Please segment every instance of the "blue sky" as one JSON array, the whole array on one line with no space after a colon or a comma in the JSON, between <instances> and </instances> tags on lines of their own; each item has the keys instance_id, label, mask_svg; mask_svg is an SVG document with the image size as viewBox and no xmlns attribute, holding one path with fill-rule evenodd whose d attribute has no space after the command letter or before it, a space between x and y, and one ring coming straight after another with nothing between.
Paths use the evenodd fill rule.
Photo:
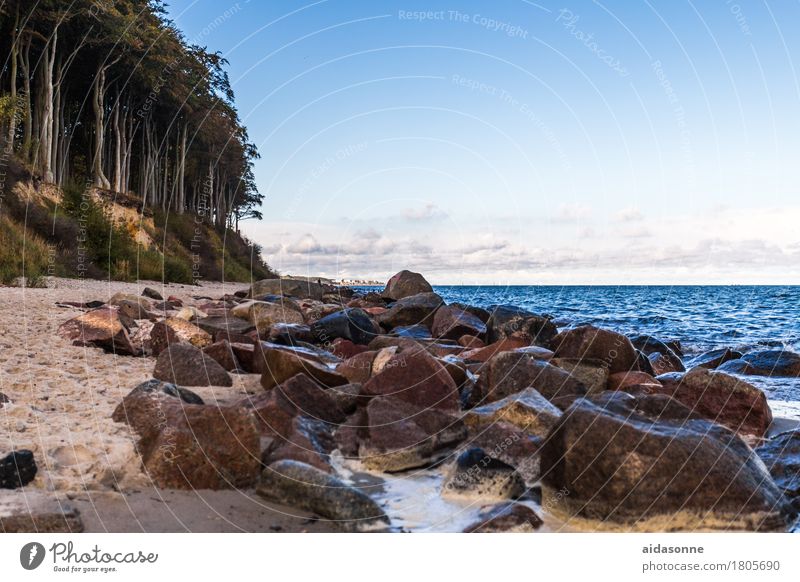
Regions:
<instances>
[{"instance_id":1,"label":"blue sky","mask_svg":"<svg viewBox=\"0 0 800 582\"><path fill-rule=\"evenodd\" d=\"M789 25L800 17L798 2L669 1L619 2L460 2L250 1L174 0L168 12L189 39L225 55L240 114L263 157L256 163L256 179L265 198L263 221L243 223L243 232L263 246L265 258L284 274L384 278L403 267L420 271L436 283L800 283L800 205L799 201L800 83L797 74L800 40Z\"/></svg>"}]
</instances>

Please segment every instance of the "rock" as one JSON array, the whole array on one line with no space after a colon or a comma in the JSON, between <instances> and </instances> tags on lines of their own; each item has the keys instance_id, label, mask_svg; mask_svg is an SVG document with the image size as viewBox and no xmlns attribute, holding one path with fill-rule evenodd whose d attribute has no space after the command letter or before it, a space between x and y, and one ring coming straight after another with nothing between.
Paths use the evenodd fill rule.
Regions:
<instances>
[{"instance_id":1,"label":"rock","mask_svg":"<svg viewBox=\"0 0 800 582\"><path fill-rule=\"evenodd\" d=\"M345 360L358 354L369 351L367 346L363 345L358 345L349 340L342 338L338 338L330 345L331 353L340 359Z\"/></svg>"},{"instance_id":2,"label":"rock","mask_svg":"<svg viewBox=\"0 0 800 582\"><path fill-rule=\"evenodd\" d=\"M172 344L159 354L153 373L154 378L184 386L233 386L232 379L226 370L210 357L197 348L190 344Z\"/></svg>"},{"instance_id":3,"label":"rock","mask_svg":"<svg viewBox=\"0 0 800 582\"><path fill-rule=\"evenodd\" d=\"M152 353L157 356L171 344L188 343L198 348L204 348L212 343L212 338L210 334L199 327L183 319L172 317L155 323L151 331L150 336Z\"/></svg>"},{"instance_id":4,"label":"rock","mask_svg":"<svg viewBox=\"0 0 800 582\"><path fill-rule=\"evenodd\" d=\"M216 339L221 333L225 336L236 335L245 335L254 330L255 326L251 323L240 318L232 316L231 317L223 316L216 317L210 316L197 320L196 325Z\"/></svg>"},{"instance_id":5,"label":"rock","mask_svg":"<svg viewBox=\"0 0 800 582\"><path fill-rule=\"evenodd\" d=\"M401 338L420 339L428 339L432 337L430 329L426 325L420 324L404 326L396 327L390 330L390 334Z\"/></svg>"},{"instance_id":6,"label":"rock","mask_svg":"<svg viewBox=\"0 0 800 582\"><path fill-rule=\"evenodd\" d=\"M222 340L214 343L204 348L203 352L214 360L225 370L229 372L233 371L237 371L241 369L240 365L235 355L230 343L226 340Z\"/></svg>"},{"instance_id":7,"label":"rock","mask_svg":"<svg viewBox=\"0 0 800 582\"><path fill-rule=\"evenodd\" d=\"M304 316L294 302L287 300L277 302L269 302L257 301L250 304L247 309L247 319L256 329L259 335L268 334L271 327L277 324L305 324ZM233 312L239 313L236 307Z\"/></svg>"},{"instance_id":8,"label":"rock","mask_svg":"<svg viewBox=\"0 0 800 582\"><path fill-rule=\"evenodd\" d=\"M550 430L557 422L562 412L533 388L528 388L497 401L471 409L464 419L467 426L478 426L502 422L513 425L523 431L541 438L545 438Z\"/></svg>"},{"instance_id":9,"label":"rock","mask_svg":"<svg viewBox=\"0 0 800 582\"><path fill-rule=\"evenodd\" d=\"M516 499L524 495L526 491L526 486L521 476L509 465L490 456L478 447L472 447L460 454L446 476L442 490L442 496L459 496L478 497L482 499Z\"/></svg>"},{"instance_id":10,"label":"rock","mask_svg":"<svg viewBox=\"0 0 800 582\"><path fill-rule=\"evenodd\" d=\"M562 500L569 514L615 522L632 523L660 516L674 517L678 512L714 520L710 527L756 529L785 528L785 512L791 511L786 501L753 451L737 436L727 429L695 416L690 410L668 397L660 395L636 397L620 392L608 392L592 399L579 399L567 410L541 447L541 467L544 485L553 490L565 490L570 493Z\"/></svg>"},{"instance_id":11,"label":"rock","mask_svg":"<svg viewBox=\"0 0 800 582\"><path fill-rule=\"evenodd\" d=\"M663 385L651 375L644 372L634 371L629 372L620 372L610 375L608 379L607 389L614 391L622 391L631 393L634 388L638 391L646 393L658 393L669 392L664 390Z\"/></svg>"},{"instance_id":12,"label":"rock","mask_svg":"<svg viewBox=\"0 0 800 582\"><path fill-rule=\"evenodd\" d=\"M0 408L2 408L4 404L9 403L12 401L8 398L8 396L3 393L0 393Z\"/></svg>"},{"instance_id":13,"label":"rock","mask_svg":"<svg viewBox=\"0 0 800 582\"><path fill-rule=\"evenodd\" d=\"M738 370L732 363L740 360L732 360L724 365L721 370L750 375L773 377L800 377L800 355L786 350L769 350L746 354L740 359L745 365L738 365Z\"/></svg>"},{"instance_id":14,"label":"rock","mask_svg":"<svg viewBox=\"0 0 800 582\"><path fill-rule=\"evenodd\" d=\"M147 299L135 295L122 292L115 293L108 301L106 305L117 306L124 302L130 302L138 305L141 311L146 312L151 309L151 304Z\"/></svg>"},{"instance_id":15,"label":"rock","mask_svg":"<svg viewBox=\"0 0 800 582\"><path fill-rule=\"evenodd\" d=\"M529 533L535 531L543 525L542 519L528 506L518 503L503 503L482 509L477 521L465 529L463 533Z\"/></svg>"},{"instance_id":16,"label":"rock","mask_svg":"<svg viewBox=\"0 0 800 582\"><path fill-rule=\"evenodd\" d=\"M660 376L656 379L661 382L670 395L704 418L723 425L740 434L760 437L764 435L772 421L772 414L765 395L761 390L738 378L718 371L712 371L702 368L696 368L684 374L669 374Z\"/></svg>"},{"instance_id":17,"label":"rock","mask_svg":"<svg viewBox=\"0 0 800 582\"><path fill-rule=\"evenodd\" d=\"M644 353L652 363L654 358L650 357L657 353L660 354L663 361L660 365L660 368L654 368L656 376L662 373L675 372L684 372L685 368L679 354L674 351L668 344L649 335L640 335L630 338L633 346Z\"/></svg>"},{"instance_id":18,"label":"rock","mask_svg":"<svg viewBox=\"0 0 800 582\"><path fill-rule=\"evenodd\" d=\"M530 338L529 344L533 344L545 347L549 347L550 342L557 333L557 328L548 317L535 314L526 310L510 305L498 305L490 308L490 316L487 322L488 334L488 341L492 343L515 334L522 334Z\"/></svg>"},{"instance_id":19,"label":"rock","mask_svg":"<svg viewBox=\"0 0 800 582\"><path fill-rule=\"evenodd\" d=\"M324 292L324 287L320 284L304 280L280 279L267 279L253 283L247 295L251 298L258 298L267 295L280 295L308 299L322 300Z\"/></svg>"},{"instance_id":20,"label":"rock","mask_svg":"<svg viewBox=\"0 0 800 582\"><path fill-rule=\"evenodd\" d=\"M675 362L668 356L659 352L654 352L648 355L648 359L654 375L658 375L675 372L681 372L685 371L685 367L681 362L680 365L675 365Z\"/></svg>"},{"instance_id":21,"label":"rock","mask_svg":"<svg viewBox=\"0 0 800 582\"><path fill-rule=\"evenodd\" d=\"M468 350L480 349L481 348L486 347L486 344L479 338L475 336L466 334L462 336L457 340L459 345L463 347Z\"/></svg>"},{"instance_id":22,"label":"rock","mask_svg":"<svg viewBox=\"0 0 800 582\"><path fill-rule=\"evenodd\" d=\"M586 387L565 370L526 354L517 352L502 352L491 358L483 368L474 393L472 404L479 405L495 401L517 393L527 388L532 387L549 400L566 395L586 395Z\"/></svg>"},{"instance_id":23,"label":"rock","mask_svg":"<svg viewBox=\"0 0 800 582\"><path fill-rule=\"evenodd\" d=\"M481 510L477 521L465 529L463 533L532 533L541 527L544 523L534 510L527 506L520 503L507 502L490 506Z\"/></svg>"},{"instance_id":24,"label":"rock","mask_svg":"<svg viewBox=\"0 0 800 582\"><path fill-rule=\"evenodd\" d=\"M457 386L442 364L423 350L418 349L413 351L404 351L391 357L380 372L371 377L363 386L363 393L372 396L391 396L422 408L433 408L444 410L455 411L459 409Z\"/></svg>"},{"instance_id":25,"label":"rock","mask_svg":"<svg viewBox=\"0 0 800 582\"><path fill-rule=\"evenodd\" d=\"M156 290L150 287L145 287L142 292L142 296L148 298L159 301L163 301L163 296Z\"/></svg>"},{"instance_id":26,"label":"rock","mask_svg":"<svg viewBox=\"0 0 800 582\"><path fill-rule=\"evenodd\" d=\"M800 496L800 431L790 431L775 436L759 447L755 451L767 467L775 483L788 497L793 498Z\"/></svg>"},{"instance_id":27,"label":"rock","mask_svg":"<svg viewBox=\"0 0 800 582\"><path fill-rule=\"evenodd\" d=\"M467 334L475 336L485 335L487 327L479 318L472 314L457 307L451 306L442 306L437 310L433 319L431 330L434 337L456 340L462 336Z\"/></svg>"},{"instance_id":28,"label":"rock","mask_svg":"<svg viewBox=\"0 0 800 582\"><path fill-rule=\"evenodd\" d=\"M407 297L423 293L430 293L434 290L421 274L413 272L407 270L403 270L391 277L387 283L385 288L381 294L381 297L395 301Z\"/></svg>"},{"instance_id":29,"label":"rock","mask_svg":"<svg viewBox=\"0 0 800 582\"><path fill-rule=\"evenodd\" d=\"M583 384L587 390L587 394L594 394L606 390L609 377L609 373L608 368L604 366L602 361L598 360L571 358L554 358L549 361L553 364L569 372L571 376Z\"/></svg>"},{"instance_id":30,"label":"rock","mask_svg":"<svg viewBox=\"0 0 800 582\"><path fill-rule=\"evenodd\" d=\"M408 326L420 324L432 325L435 313L443 303L442 298L435 293L429 292L408 296L398 300L386 311L380 314L376 318L379 324L387 330L402 326Z\"/></svg>"},{"instance_id":31,"label":"rock","mask_svg":"<svg viewBox=\"0 0 800 582\"><path fill-rule=\"evenodd\" d=\"M161 393L178 399L188 404L202 405L205 404L202 398L191 390L166 382L156 379L151 379L136 386L129 394L134 394L139 392L154 393Z\"/></svg>"},{"instance_id":32,"label":"rock","mask_svg":"<svg viewBox=\"0 0 800 582\"><path fill-rule=\"evenodd\" d=\"M59 327L57 332L60 337L72 341L73 345L99 347L109 352L130 355L138 355L138 351L132 345L126 328L121 322L119 314L116 309L103 307L88 312L65 322Z\"/></svg>"},{"instance_id":33,"label":"rock","mask_svg":"<svg viewBox=\"0 0 800 582\"><path fill-rule=\"evenodd\" d=\"M310 343L314 341L314 337L309 326L304 324L294 324L278 323L271 326L268 333L268 341L279 344L289 346L294 346L303 343Z\"/></svg>"},{"instance_id":34,"label":"rock","mask_svg":"<svg viewBox=\"0 0 800 582\"><path fill-rule=\"evenodd\" d=\"M337 365L336 372L347 378L351 382L364 384L371 378L373 362L379 351L371 350L357 354Z\"/></svg>"},{"instance_id":35,"label":"rock","mask_svg":"<svg viewBox=\"0 0 800 582\"><path fill-rule=\"evenodd\" d=\"M743 353L727 348L723 348L703 353L690 361L689 366L692 367L700 367L710 369L718 368L722 364L728 361L738 359L742 357Z\"/></svg>"},{"instance_id":36,"label":"rock","mask_svg":"<svg viewBox=\"0 0 800 582\"><path fill-rule=\"evenodd\" d=\"M311 325L311 331L317 343L328 344L339 338L347 339L355 344L366 345L377 336L380 330L372 320L361 308L347 308L321 318Z\"/></svg>"},{"instance_id":37,"label":"rock","mask_svg":"<svg viewBox=\"0 0 800 582\"><path fill-rule=\"evenodd\" d=\"M14 489L19 487L23 487L32 481L36 476L38 470L32 451L24 449L12 452L0 459L0 489Z\"/></svg>"},{"instance_id":38,"label":"rock","mask_svg":"<svg viewBox=\"0 0 800 582\"><path fill-rule=\"evenodd\" d=\"M449 304L469 313L475 316L479 319L484 323L487 323L491 315L489 311L485 309L478 307L458 302Z\"/></svg>"},{"instance_id":39,"label":"rock","mask_svg":"<svg viewBox=\"0 0 800 582\"><path fill-rule=\"evenodd\" d=\"M0 531L7 534L16 533L35 533L39 534L52 533L83 533L84 527L77 509L64 500L55 498L52 493L36 489L27 489L23 491L0 491Z\"/></svg>"},{"instance_id":40,"label":"rock","mask_svg":"<svg viewBox=\"0 0 800 582\"><path fill-rule=\"evenodd\" d=\"M121 317L130 320L139 320L146 319L154 322L159 316L155 313L143 309L139 303L127 300L121 300L116 303L117 310Z\"/></svg>"},{"instance_id":41,"label":"rock","mask_svg":"<svg viewBox=\"0 0 800 582\"><path fill-rule=\"evenodd\" d=\"M327 473L334 473L330 463L330 454L336 446L332 435L333 431L332 427L321 421L302 415L292 417L287 433L280 438L275 439L266 446L262 453L261 460L262 464L266 465L283 460L289 460L303 462Z\"/></svg>"},{"instance_id":42,"label":"rock","mask_svg":"<svg viewBox=\"0 0 800 582\"><path fill-rule=\"evenodd\" d=\"M492 458L500 460L513 467L521 475L528 486L534 485L540 479L540 457L539 452L542 440L507 422L500 421L486 425L474 425L468 427L467 446L478 447L484 450Z\"/></svg>"},{"instance_id":43,"label":"rock","mask_svg":"<svg viewBox=\"0 0 800 582\"><path fill-rule=\"evenodd\" d=\"M421 408L402 400L392 397L374 397L366 407L365 439L360 445L359 454L364 465L372 469L388 472L395 472L429 465L446 457L466 436L466 429L458 418L441 410L433 408Z\"/></svg>"},{"instance_id":44,"label":"rock","mask_svg":"<svg viewBox=\"0 0 800 582\"><path fill-rule=\"evenodd\" d=\"M498 353L512 351L529 346L530 341L520 337L508 337L497 341L487 346L467 351L460 355L464 360L472 362L486 362Z\"/></svg>"},{"instance_id":45,"label":"rock","mask_svg":"<svg viewBox=\"0 0 800 582\"><path fill-rule=\"evenodd\" d=\"M161 393L134 390L124 398L112 415L114 422L126 422L140 438L137 447L145 471L157 487L177 489L219 489L247 487L253 484L257 477L260 464L260 441L258 429L252 412L237 406L192 405ZM178 347L185 346L170 346L164 354Z\"/></svg>"},{"instance_id":46,"label":"rock","mask_svg":"<svg viewBox=\"0 0 800 582\"><path fill-rule=\"evenodd\" d=\"M289 460L272 463L264 470L256 492L270 501L311 512L333 522L345 531L373 530L387 527L390 523L382 509L365 493L333 476L305 464Z\"/></svg>"},{"instance_id":47,"label":"rock","mask_svg":"<svg viewBox=\"0 0 800 582\"><path fill-rule=\"evenodd\" d=\"M263 367L260 385L265 389L269 389L284 382L298 374L303 374L309 377L319 384L328 387L342 385L349 383L348 379L330 368L323 363L307 357L302 357L296 352L285 349L277 349L264 347L262 352L263 356Z\"/></svg>"},{"instance_id":48,"label":"rock","mask_svg":"<svg viewBox=\"0 0 800 582\"><path fill-rule=\"evenodd\" d=\"M296 408L299 413L314 419L323 421L329 424L339 424L345 420L346 414L330 391L322 388L308 377L300 373L272 389L283 397L289 403Z\"/></svg>"},{"instance_id":49,"label":"rock","mask_svg":"<svg viewBox=\"0 0 800 582\"><path fill-rule=\"evenodd\" d=\"M610 373L623 372L637 369L636 363L637 359L636 351L628 338L622 334L588 325L561 332L551 340L556 357L561 358L573 358L599 360L604 362Z\"/></svg>"}]
</instances>

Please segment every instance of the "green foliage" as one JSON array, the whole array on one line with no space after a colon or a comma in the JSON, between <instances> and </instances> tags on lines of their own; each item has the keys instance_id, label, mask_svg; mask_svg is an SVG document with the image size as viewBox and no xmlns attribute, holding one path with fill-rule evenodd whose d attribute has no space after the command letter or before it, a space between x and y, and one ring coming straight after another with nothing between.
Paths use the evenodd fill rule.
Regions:
<instances>
[{"instance_id":1,"label":"green foliage","mask_svg":"<svg viewBox=\"0 0 800 582\"><path fill-rule=\"evenodd\" d=\"M0 283L6 285L13 284L20 277L26 277L28 287L39 286L44 276L48 274L50 255L47 245L41 238L26 230L23 226L3 215L0 219Z\"/></svg>"}]
</instances>

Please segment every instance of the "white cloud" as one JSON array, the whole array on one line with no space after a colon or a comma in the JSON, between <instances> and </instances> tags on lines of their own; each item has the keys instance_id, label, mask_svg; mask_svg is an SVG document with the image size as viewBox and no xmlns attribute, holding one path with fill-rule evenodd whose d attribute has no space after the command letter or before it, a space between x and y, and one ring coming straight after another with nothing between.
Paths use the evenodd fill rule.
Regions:
<instances>
[{"instance_id":1,"label":"white cloud","mask_svg":"<svg viewBox=\"0 0 800 582\"><path fill-rule=\"evenodd\" d=\"M634 207L628 207L618 212L615 217L618 222L638 222L643 220L644 216L638 208Z\"/></svg>"},{"instance_id":2,"label":"white cloud","mask_svg":"<svg viewBox=\"0 0 800 582\"><path fill-rule=\"evenodd\" d=\"M429 203L420 208L406 208L402 214L403 218L409 221L429 221L442 219L446 217L446 213L434 204Z\"/></svg>"},{"instance_id":3,"label":"white cloud","mask_svg":"<svg viewBox=\"0 0 800 582\"><path fill-rule=\"evenodd\" d=\"M561 204L558 208L555 215L552 220L557 223L573 223L583 221L591 217L592 210L589 206L577 203L571 203L567 204Z\"/></svg>"}]
</instances>

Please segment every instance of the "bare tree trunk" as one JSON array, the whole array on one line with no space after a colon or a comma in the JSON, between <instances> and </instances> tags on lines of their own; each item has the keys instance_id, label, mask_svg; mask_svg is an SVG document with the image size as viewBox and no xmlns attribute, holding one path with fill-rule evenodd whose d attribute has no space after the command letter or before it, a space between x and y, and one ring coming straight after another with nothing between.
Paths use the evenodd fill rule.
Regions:
<instances>
[{"instance_id":1,"label":"bare tree trunk","mask_svg":"<svg viewBox=\"0 0 800 582\"><path fill-rule=\"evenodd\" d=\"M115 138L114 161L114 170L113 174L114 178L113 190L116 192L121 192L122 186L122 151L123 147L119 116L120 102L120 96L118 95L114 106L113 121Z\"/></svg>"},{"instance_id":2,"label":"bare tree trunk","mask_svg":"<svg viewBox=\"0 0 800 582\"><path fill-rule=\"evenodd\" d=\"M94 79L93 104L95 127L95 132L93 165L94 183L97 188L110 189L110 183L103 171L104 129L104 102L105 84L106 66L101 64Z\"/></svg>"},{"instance_id":3,"label":"bare tree trunk","mask_svg":"<svg viewBox=\"0 0 800 582\"><path fill-rule=\"evenodd\" d=\"M43 57L43 65L44 77L43 81L44 97L42 120L40 128L40 145L42 178L47 183L54 183L54 177L52 166L52 148L54 117L53 113L54 99L53 73L54 69L57 45L57 29L55 29L49 43L49 47L45 46Z\"/></svg>"},{"instance_id":4,"label":"bare tree trunk","mask_svg":"<svg viewBox=\"0 0 800 582\"><path fill-rule=\"evenodd\" d=\"M31 87L30 82L30 50L31 40L29 36L25 45L25 49L21 55L21 63L23 75L23 88L26 103L25 110L25 118L23 132L23 150L27 161L31 161L32 125L33 127L32 116Z\"/></svg>"},{"instance_id":5,"label":"bare tree trunk","mask_svg":"<svg viewBox=\"0 0 800 582\"><path fill-rule=\"evenodd\" d=\"M13 150L15 136L16 132L17 114L17 88L18 62L19 46L18 48L19 36L18 30L19 24L19 5L16 9L14 28L13 26L12 36L10 62L10 95L13 111L9 124L7 142L9 151Z\"/></svg>"}]
</instances>

